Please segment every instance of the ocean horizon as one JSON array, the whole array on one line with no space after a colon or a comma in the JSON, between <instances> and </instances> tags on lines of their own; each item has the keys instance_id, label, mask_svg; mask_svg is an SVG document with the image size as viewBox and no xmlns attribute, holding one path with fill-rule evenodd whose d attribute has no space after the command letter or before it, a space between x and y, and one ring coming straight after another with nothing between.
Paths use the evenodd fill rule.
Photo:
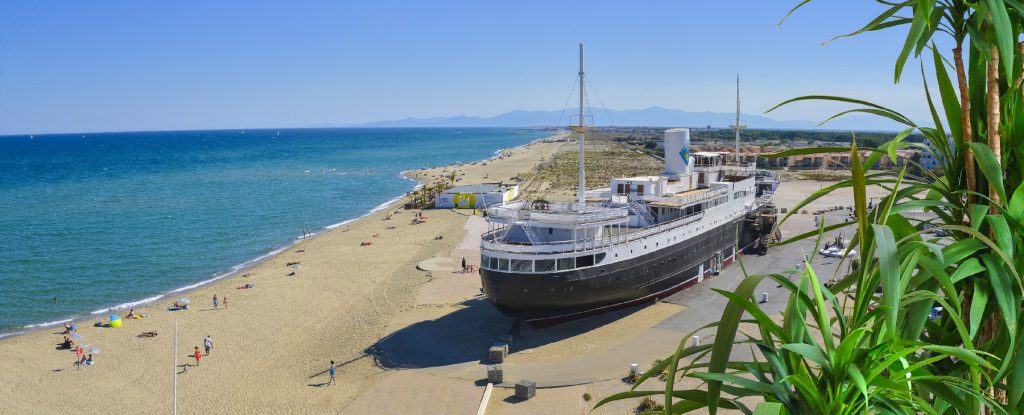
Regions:
<instances>
[{"instance_id":1,"label":"ocean horizon","mask_svg":"<svg viewBox=\"0 0 1024 415\"><path fill-rule=\"evenodd\" d=\"M7 272L0 274L0 336L94 315L98 320L110 312L160 300L170 301L180 293L242 270L295 244L307 230L317 232L346 224L381 208L412 190L418 183L401 176L402 171L486 159L505 149L551 135L547 131L506 128L327 128L93 133L0 136L0 228L7 231L0 264Z\"/></svg>"}]
</instances>

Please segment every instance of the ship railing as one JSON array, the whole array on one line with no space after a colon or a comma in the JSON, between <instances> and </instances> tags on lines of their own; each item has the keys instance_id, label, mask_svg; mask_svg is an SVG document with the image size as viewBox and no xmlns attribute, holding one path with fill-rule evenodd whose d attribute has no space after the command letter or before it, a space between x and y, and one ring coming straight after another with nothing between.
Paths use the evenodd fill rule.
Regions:
<instances>
[{"instance_id":1,"label":"ship railing","mask_svg":"<svg viewBox=\"0 0 1024 415\"><path fill-rule=\"evenodd\" d=\"M599 237L574 240L539 242L540 243L504 241L506 227L482 234L481 247L487 251L523 254L552 254L598 250L642 239L697 222L704 218L704 211L647 228L618 234Z\"/></svg>"},{"instance_id":2,"label":"ship railing","mask_svg":"<svg viewBox=\"0 0 1024 415\"><path fill-rule=\"evenodd\" d=\"M756 199L756 206L763 206L769 203L774 197L774 192L766 192Z\"/></svg>"},{"instance_id":3,"label":"ship railing","mask_svg":"<svg viewBox=\"0 0 1024 415\"><path fill-rule=\"evenodd\" d=\"M684 206L716 198L724 194L728 193L727 185L722 185L713 187L704 192L684 197L672 196L652 196L648 195L642 196L636 196L635 198L643 202L650 203L654 202L669 203L680 203ZM602 194L602 197L609 197L613 202L620 203L626 203L625 194L613 194L609 192Z\"/></svg>"},{"instance_id":4,"label":"ship railing","mask_svg":"<svg viewBox=\"0 0 1024 415\"><path fill-rule=\"evenodd\" d=\"M627 194L626 197L628 207L640 218L644 221L646 225L654 224L656 222L649 208L646 204L640 202L629 194Z\"/></svg>"},{"instance_id":5,"label":"ship railing","mask_svg":"<svg viewBox=\"0 0 1024 415\"><path fill-rule=\"evenodd\" d=\"M488 207L487 212L488 217L504 220L511 223L532 222L559 224L579 225L591 223L597 223L625 219L628 215L628 208L616 208L598 207L565 203L544 203L542 208L534 208L532 203L516 202L507 204Z\"/></svg>"}]
</instances>

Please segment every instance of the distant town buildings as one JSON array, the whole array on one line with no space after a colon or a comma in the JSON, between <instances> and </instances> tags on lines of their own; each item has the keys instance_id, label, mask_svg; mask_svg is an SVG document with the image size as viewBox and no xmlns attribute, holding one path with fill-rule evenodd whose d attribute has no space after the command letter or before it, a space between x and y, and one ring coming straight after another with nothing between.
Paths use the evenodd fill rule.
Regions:
<instances>
[{"instance_id":1,"label":"distant town buildings","mask_svg":"<svg viewBox=\"0 0 1024 415\"><path fill-rule=\"evenodd\" d=\"M741 161L748 162L756 162L759 168L817 169L842 170L849 169L852 156L848 153L834 153L799 155L784 157L766 157L766 155L784 151L788 147L778 146L746 146L741 148ZM904 166L908 160L912 159L920 150L896 150L897 159L893 161L887 156L881 157L869 168L877 170L893 169ZM732 154L734 150L728 145L724 144L695 146L696 151L720 151ZM869 150L860 150L859 155L861 161L865 159L873 152Z\"/></svg>"}]
</instances>

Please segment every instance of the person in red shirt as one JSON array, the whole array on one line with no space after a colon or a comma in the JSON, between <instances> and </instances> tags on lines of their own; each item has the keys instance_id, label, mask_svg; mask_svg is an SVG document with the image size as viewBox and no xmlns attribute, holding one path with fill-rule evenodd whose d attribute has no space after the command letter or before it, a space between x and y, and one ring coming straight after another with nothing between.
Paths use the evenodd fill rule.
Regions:
<instances>
[{"instance_id":1,"label":"person in red shirt","mask_svg":"<svg viewBox=\"0 0 1024 415\"><path fill-rule=\"evenodd\" d=\"M196 361L196 366L198 366L202 355L200 350L198 346L195 346L194 357Z\"/></svg>"},{"instance_id":2,"label":"person in red shirt","mask_svg":"<svg viewBox=\"0 0 1024 415\"><path fill-rule=\"evenodd\" d=\"M76 358L75 360L77 368L80 369L81 365L84 361L83 355L84 351L82 347L78 346L74 351Z\"/></svg>"}]
</instances>

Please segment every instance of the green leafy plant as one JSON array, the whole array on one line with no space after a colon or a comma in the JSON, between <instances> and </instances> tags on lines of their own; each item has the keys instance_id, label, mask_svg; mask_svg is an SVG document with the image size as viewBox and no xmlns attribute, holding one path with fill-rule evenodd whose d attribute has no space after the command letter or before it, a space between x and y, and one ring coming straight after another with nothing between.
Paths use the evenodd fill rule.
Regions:
<instances>
[{"instance_id":1,"label":"green leafy plant","mask_svg":"<svg viewBox=\"0 0 1024 415\"><path fill-rule=\"evenodd\" d=\"M734 291L718 291L729 301L720 321L703 328L717 330L714 344L685 348L686 335L675 353L639 378L631 391L610 396L597 404L638 397L662 396L665 413L684 413L706 407L711 414L723 409L754 413L743 402L758 402L758 414L932 413L937 414L1024 413L1024 341L1020 317L1024 288L1021 277L1024 258L1017 247L1024 244L1024 167L1018 161L1024 146L1002 144L1021 142L1019 125L1024 125L1022 49L1016 42L1024 26L1024 2L1013 0L922 0L897 2L879 1L887 9L858 31L840 37L906 26L907 38L895 65L897 82L909 58L930 57L941 106L936 107L926 81L925 89L932 126L920 125L897 111L858 99L824 95L797 97L779 105L808 101L831 101L854 106L824 121L855 112L884 117L905 127L890 140L874 148L816 148L788 150L776 156L849 152L851 177L818 191L788 211L781 223L810 203L840 188L853 189L857 220L829 226L788 239L781 244L814 237L845 226L854 226L857 232L847 249L858 249L857 266L827 289L810 266L795 284L779 274L747 276ZM937 171L868 172L868 168L884 156L896 161L896 150L908 148L930 153L941 163ZM772 278L791 294L781 317L771 317L751 299L758 282ZM947 239L929 238L905 212L921 209L935 217L927 221L952 235ZM935 34L949 34L956 45L951 65L933 43ZM866 187L878 186L888 191L873 212L866 211ZM664 390L638 390L646 380L666 369L670 372ZM704 382L698 387L676 391L675 379L686 376ZM742 360L734 357L736 347L749 347L752 357ZM927 145L906 142L912 132L924 135ZM940 318L929 318L936 302L944 308ZM739 331L741 322L756 327L749 333ZM946 66L953 66L957 83L955 88ZM970 48L964 63L963 47Z\"/></svg>"}]
</instances>

